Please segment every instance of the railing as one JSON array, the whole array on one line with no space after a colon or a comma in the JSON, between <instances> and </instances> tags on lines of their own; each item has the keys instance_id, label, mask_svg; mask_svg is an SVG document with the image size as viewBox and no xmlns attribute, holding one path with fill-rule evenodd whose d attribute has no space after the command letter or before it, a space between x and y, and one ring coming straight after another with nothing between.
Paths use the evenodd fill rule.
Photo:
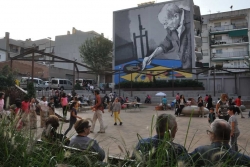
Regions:
<instances>
[{"instance_id":1,"label":"railing","mask_svg":"<svg viewBox=\"0 0 250 167\"><path fill-rule=\"evenodd\" d=\"M234 38L226 40L211 40L211 45L220 45L229 44L233 44L242 43L249 42L249 41L248 37L243 37L245 38Z\"/></svg>"},{"instance_id":2,"label":"railing","mask_svg":"<svg viewBox=\"0 0 250 167\"><path fill-rule=\"evenodd\" d=\"M244 57L249 55L249 52L247 51L239 51L235 52L230 52L218 53L212 54L214 55L213 58L224 58L239 57Z\"/></svg>"},{"instance_id":3,"label":"railing","mask_svg":"<svg viewBox=\"0 0 250 167\"><path fill-rule=\"evenodd\" d=\"M230 25L226 25L218 27L211 27L210 32L221 31L225 31L229 30L238 29L247 28L248 27L248 23L246 22L244 23L234 24Z\"/></svg>"}]
</instances>

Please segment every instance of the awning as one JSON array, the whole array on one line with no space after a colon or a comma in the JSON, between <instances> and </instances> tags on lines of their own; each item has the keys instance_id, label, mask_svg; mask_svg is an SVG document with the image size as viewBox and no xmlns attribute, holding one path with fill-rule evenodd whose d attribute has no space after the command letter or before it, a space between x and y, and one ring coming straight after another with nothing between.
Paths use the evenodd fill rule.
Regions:
<instances>
[{"instance_id":1,"label":"awning","mask_svg":"<svg viewBox=\"0 0 250 167\"><path fill-rule=\"evenodd\" d=\"M242 29L244 30L237 30L228 32L228 35L231 37L236 37L243 36L247 36L248 34L248 30L246 29Z\"/></svg>"}]
</instances>

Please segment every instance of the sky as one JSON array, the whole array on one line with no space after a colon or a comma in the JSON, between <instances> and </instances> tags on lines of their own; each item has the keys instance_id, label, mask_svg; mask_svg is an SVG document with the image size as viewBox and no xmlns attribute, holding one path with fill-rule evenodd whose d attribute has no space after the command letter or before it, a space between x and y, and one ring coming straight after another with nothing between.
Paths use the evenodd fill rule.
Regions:
<instances>
[{"instance_id":1,"label":"sky","mask_svg":"<svg viewBox=\"0 0 250 167\"><path fill-rule=\"evenodd\" d=\"M12 39L23 40L30 38L32 40L36 40L50 37L54 40L57 35L66 35L67 31L72 32L72 27L74 27L78 30L85 31L89 31L93 30L99 33L104 33L105 37L112 39L113 33L113 11L114 11L136 7L138 3L148 2L148 0L0 0L1 4L0 16L1 20L0 33L0 38L4 37L5 32L9 32ZM236 10L250 8L250 0L194 0L194 4L200 6L201 14L217 13L220 12L231 11L230 6L233 5L233 10ZM168 1L166 0L157 0L156 3Z\"/></svg>"}]
</instances>

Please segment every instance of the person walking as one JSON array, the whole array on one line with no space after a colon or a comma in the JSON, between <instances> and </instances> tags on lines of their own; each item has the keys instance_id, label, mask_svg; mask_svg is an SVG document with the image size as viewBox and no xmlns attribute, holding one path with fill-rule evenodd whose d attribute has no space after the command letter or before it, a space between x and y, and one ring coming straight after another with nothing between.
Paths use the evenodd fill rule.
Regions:
<instances>
[{"instance_id":1,"label":"person walking","mask_svg":"<svg viewBox=\"0 0 250 167\"><path fill-rule=\"evenodd\" d=\"M122 122L119 115L120 115L121 105L120 101L119 103L119 98L117 97L113 103L112 106L114 114L114 121L115 121L114 125L117 125L117 118L119 121L121 126L122 124Z\"/></svg>"},{"instance_id":2,"label":"person walking","mask_svg":"<svg viewBox=\"0 0 250 167\"><path fill-rule=\"evenodd\" d=\"M90 132L93 133L95 126L95 125L97 118L100 124L100 131L99 129L98 133L105 133L104 125L102 117L102 103L101 98L99 94L99 90L95 90L94 92L96 100L95 98L95 105L90 108L93 110L94 113L93 118L92 128L91 126Z\"/></svg>"},{"instance_id":3,"label":"person walking","mask_svg":"<svg viewBox=\"0 0 250 167\"><path fill-rule=\"evenodd\" d=\"M186 99L185 101L184 95L180 95L180 97L178 101L178 106L179 104L177 111L176 116L180 116L181 113L183 108L184 108L186 104Z\"/></svg>"},{"instance_id":4,"label":"person walking","mask_svg":"<svg viewBox=\"0 0 250 167\"><path fill-rule=\"evenodd\" d=\"M63 117L66 117L67 115L67 110L68 100L66 96L66 93L63 93L60 102L61 100L61 104L63 111Z\"/></svg>"},{"instance_id":5,"label":"person walking","mask_svg":"<svg viewBox=\"0 0 250 167\"><path fill-rule=\"evenodd\" d=\"M64 136L66 136L68 132L72 129L73 125L76 123L77 119L77 118L82 119L81 117L77 116L77 109L76 109L78 104L76 103L78 102L73 102L70 107L70 120L68 129L65 131Z\"/></svg>"},{"instance_id":6,"label":"person walking","mask_svg":"<svg viewBox=\"0 0 250 167\"><path fill-rule=\"evenodd\" d=\"M230 117L228 121L231 127L230 139L230 143L232 148L232 150L237 151L238 151L237 138L239 137L240 133L238 126L238 124L237 117L235 115L236 111L234 106L230 106L228 109L228 113Z\"/></svg>"}]
</instances>

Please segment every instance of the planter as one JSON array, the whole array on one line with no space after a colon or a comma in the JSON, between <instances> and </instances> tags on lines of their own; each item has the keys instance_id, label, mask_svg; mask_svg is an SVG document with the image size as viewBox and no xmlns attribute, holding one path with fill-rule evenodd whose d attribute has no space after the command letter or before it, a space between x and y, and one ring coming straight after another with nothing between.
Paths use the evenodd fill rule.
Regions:
<instances>
[{"instance_id":1,"label":"planter","mask_svg":"<svg viewBox=\"0 0 250 167\"><path fill-rule=\"evenodd\" d=\"M131 88L133 89L129 88L121 88L121 90L126 91L171 91L175 90L173 91L188 90L205 90L205 88L203 87L177 87L171 88L173 87L169 87L167 88Z\"/></svg>"}]
</instances>

